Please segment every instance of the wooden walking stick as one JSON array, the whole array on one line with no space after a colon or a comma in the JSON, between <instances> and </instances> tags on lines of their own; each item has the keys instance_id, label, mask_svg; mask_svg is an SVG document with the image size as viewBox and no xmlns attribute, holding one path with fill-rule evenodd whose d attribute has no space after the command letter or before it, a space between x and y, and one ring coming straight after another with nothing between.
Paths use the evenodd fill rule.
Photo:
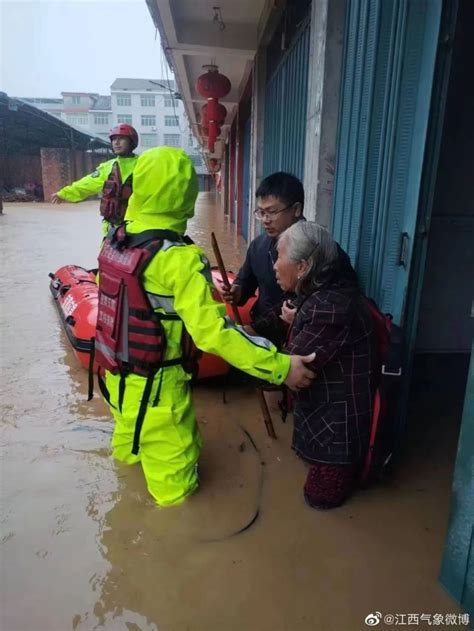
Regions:
<instances>
[{"instance_id":1,"label":"wooden walking stick","mask_svg":"<svg viewBox=\"0 0 474 631\"><path fill-rule=\"evenodd\" d=\"M277 438L272 420L268 406L265 398L263 389L259 387L256 387L256 393L258 398L262 413L267 433L273 440Z\"/></svg>"},{"instance_id":2,"label":"wooden walking stick","mask_svg":"<svg viewBox=\"0 0 474 631\"><path fill-rule=\"evenodd\" d=\"M216 238L214 232L211 232L211 242L214 253L222 280L226 290L230 290L231 285L230 284L225 267L220 251L218 243ZM236 305L231 305L235 320L237 324L242 325L242 321L238 309Z\"/></svg>"},{"instance_id":3,"label":"wooden walking stick","mask_svg":"<svg viewBox=\"0 0 474 631\"><path fill-rule=\"evenodd\" d=\"M267 432L270 437L274 439L277 438L268 406L264 396L262 388L256 387L257 398L258 398ZM222 257L220 251L218 243L213 231L211 234L211 242L214 253L222 280L226 290L230 290L230 284ZM239 324L242 325L240 314L236 305L231 305L233 312L235 321Z\"/></svg>"}]
</instances>

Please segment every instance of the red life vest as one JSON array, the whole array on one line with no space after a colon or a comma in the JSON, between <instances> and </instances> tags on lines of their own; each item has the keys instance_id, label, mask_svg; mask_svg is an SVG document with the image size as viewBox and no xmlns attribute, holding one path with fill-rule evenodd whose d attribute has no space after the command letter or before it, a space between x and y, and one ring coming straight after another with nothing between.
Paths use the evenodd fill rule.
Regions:
<instances>
[{"instance_id":1,"label":"red life vest","mask_svg":"<svg viewBox=\"0 0 474 631\"><path fill-rule=\"evenodd\" d=\"M144 289L141 278L145 269L155 255L162 248L164 238L178 242L183 242L183 238L173 231L151 230L135 235L127 235L123 227L113 231L105 240L98 258L99 264L99 298L95 346L95 360L98 365L113 373L127 374L133 373L146 377L153 376L162 366L181 364L183 359L163 361L166 348L166 336L161 320L180 320L178 315L156 313Z\"/></svg>"},{"instance_id":2,"label":"red life vest","mask_svg":"<svg viewBox=\"0 0 474 631\"><path fill-rule=\"evenodd\" d=\"M128 201L132 193L132 174L122 183L119 165L117 161L115 161L103 188L100 209L100 213L104 219L113 225L118 225L123 222L128 205Z\"/></svg>"}]
</instances>

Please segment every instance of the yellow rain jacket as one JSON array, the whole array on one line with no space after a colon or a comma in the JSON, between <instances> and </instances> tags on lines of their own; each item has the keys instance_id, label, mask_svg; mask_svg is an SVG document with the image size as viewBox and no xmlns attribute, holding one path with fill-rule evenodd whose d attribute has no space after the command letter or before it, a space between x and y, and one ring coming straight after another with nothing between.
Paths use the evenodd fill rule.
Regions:
<instances>
[{"instance_id":1,"label":"yellow rain jacket","mask_svg":"<svg viewBox=\"0 0 474 631\"><path fill-rule=\"evenodd\" d=\"M110 174L115 163L117 163L119 167L122 182L125 182L129 176L133 173L138 159L137 154L125 157L119 156L98 165L96 169L93 173L89 174L58 191L57 195L63 200L76 203L84 200L91 196L100 194ZM107 234L109 223L103 220L103 233ZM128 210L127 208L126 219L128 219Z\"/></svg>"},{"instance_id":2,"label":"yellow rain jacket","mask_svg":"<svg viewBox=\"0 0 474 631\"><path fill-rule=\"evenodd\" d=\"M121 173L121 178L123 182L133 173L138 157L135 155L124 157L119 156L98 165L95 171L74 182L70 185L64 187L57 193L60 198L66 201L73 202L79 202L84 200L93 195L99 194L102 190L105 183L111 172L114 163L117 162Z\"/></svg>"},{"instance_id":3,"label":"yellow rain jacket","mask_svg":"<svg viewBox=\"0 0 474 631\"><path fill-rule=\"evenodd\" d=\"M162 248L154 257L143 274L144 287L157 311L170 314L176 313L182 321L164 320L167 339L166 360L182 356L181 339L183 322L197 346L202 350L219 355L236 367L252 375L280 385L289 373L290 357L279 353L266 339L248 336L226 316L225 304L214 301L212 282L208 260L200 247L165 240ZM116 424L112 441L114 458L128 463L141 462L149 491L159 505L177 504L198 487L196 467L201 446L189 384L190 375L178 365L162 368L156 376L140 437L140 449L137 456L131 453L136 420L146 379L133 373L127 376L121 414L118 410L120 376L107 373L106 380ZM158 147L144 152L139 158L134 173L134 191L129 202L129 215L135 219L127 224L127 233L138 233L152 229L168 229L183 235L186 229L187 220L193 216L198 189L197 178L190 159L184 151L166 147ZM152 406L159 387L161 388L158 405Z\"/></svg>"}]
</instances>

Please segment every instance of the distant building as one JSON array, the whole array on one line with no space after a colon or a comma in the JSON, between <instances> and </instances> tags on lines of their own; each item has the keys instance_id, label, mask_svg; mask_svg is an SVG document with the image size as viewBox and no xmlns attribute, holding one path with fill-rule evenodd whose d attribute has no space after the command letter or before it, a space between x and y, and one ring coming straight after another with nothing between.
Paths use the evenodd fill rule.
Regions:
<instances>
[{"instance_id":1,"label":"distant building","mask_svg":"<svg viewBox=\"0 0 474 631\"><path fill-rule=\"evenodd\" d=\"M108 140L110 128L112 127L112 121L111 98L110 96L100 96L95 100L93 105L89 111L89 125L92 133L97 136Z\"/></svg>"},{"instance_id":2,"label":"distant building","mask_svg":"<svg viewBox=\"0 0 474 631\"><path fill-rule=\"evenodd\" d=\"M22 98L23 101L51 114L84 132L107 140L111 127L120 123L129 123L137 129L140 141L136 151L139 153L153 146L164 145L182 148L190 155L200 179L200 188L206 190L209 184L207 170L204 164L198 142L193 135L181 100L175 92L175 84L173 80L158 79L154 80L126 78L117 78L111 86L111 96L82 92L61 92L62 99L44 98Z\"/></svg>"},{"instance_id":3,"label":"distant building","mask_svg":"<svg viewBox=\"0 0 474 631\"><path fill-rule=\"evenodd\" d=\"M107 133L110 128L110 121L111 117L110 106L110 97L102 96L96 93L62 92L63 100L63 119L71 125L87 132L101 137L107 140ZM104 114L99 110L101 116L99 119L95 111L96 105L103 102L105 100L109 110ZM96 120L104 120L105 124L96 125Z\"/></svg>"},{"instance_id":4,"label":"distant building","mask_svg":"<svg viewBox=\"0 0 474 631\"><path fill-rule=\"evenodd\" d=\"M138 149L139 153L148 148L159 145L164 145L182 148L190 154L198 174L208 173L204 166L198 143L193 136L181 99L175 94L175 82L161 79L154 80L122 78L117 78L111 87L112 124L127 123L133 125L139 133L140 141Z\"/></svg>"}]
</instances>

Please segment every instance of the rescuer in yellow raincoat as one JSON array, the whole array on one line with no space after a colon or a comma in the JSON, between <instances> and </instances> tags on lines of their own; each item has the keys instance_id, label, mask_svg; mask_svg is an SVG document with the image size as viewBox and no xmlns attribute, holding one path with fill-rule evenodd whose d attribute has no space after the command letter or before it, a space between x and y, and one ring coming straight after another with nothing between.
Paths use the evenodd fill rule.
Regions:
<instances>
[{"instance_id":1,"label":"rescuer in yellow raincoat","mask_svg":"<svg viewBox=\"0 0 474 631\"><path fill-rule=\"evenodd\" d=\"M291 387L306 387L314 376L304 365L314 359L314 354L305 358L281 354L267 339L249 336L226 316L225 305L213 299L213 287L208 260L200 246L165 240L162 247L147 266L142 276L143 286L152 305L158 313L177 314L180 320L163 320L167 341L166 360L182 357L181 339L184 325L196 344L201 350L219 355L236 367L254 376L276 384L286 383ZM155 376L140 436L138 455L131 454L137 417L147 378L129 373L125 378L125 388L120 397L120 375L106 372L106 383L116 423L112 440L113 455L117 460L130 464L141 462L150 494L160 506L178 504L198 487L197 464L201 448L201 439L197 426L189 381L191 377L179 364L160 369ZM137 234L148 230L167 229L184 236L188 220L193 216L198 189L197 178L190 158L180 149L157 147L144 152L139 158L134 173L134 191L129 204L129 211L134 220L127 223L126 234ZM151 403L159 398L157 405ZM119 402L122 398L121 413Z\"/></svg>"},{"instance_id":2,"label":"rescuer in yellow raincoat","mask_svg":"<svg viewBox=\"0 0 474 631\"><path fill-rule=\"evenodd\" d=\"M123 220L127 210L128 201L132 191L132 176L138 157L133 151L138 146L138 135L136 131L131 125L120 124L111 129L109 136L115 157L98 165L93 173L89 174L56 192L51 198L52 203L58 204L64 201L77 203L102 192L102 198L100 206L100 212L103 218L103 234L107 233L110 223L118 224Z\"/></svg>"}]
</instances>

